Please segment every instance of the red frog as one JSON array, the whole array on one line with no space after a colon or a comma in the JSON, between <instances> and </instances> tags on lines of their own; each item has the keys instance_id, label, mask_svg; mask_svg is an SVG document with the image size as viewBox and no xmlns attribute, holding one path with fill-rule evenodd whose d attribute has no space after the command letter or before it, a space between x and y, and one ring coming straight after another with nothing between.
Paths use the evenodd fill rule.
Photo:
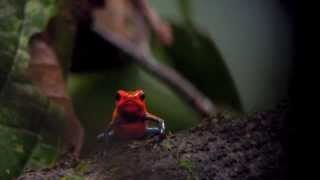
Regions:
<instances>
[{"instance_id":1,"label":"red frog","mask_svg":"<svg viewBox=\"0 0 320 180\"><path fill-rule=\"evenodd\" d=\"M119 90L116 95L116 105L112 115L112 119L107 130L96 137L100 140L102 139L109 140L113 136L119 137L125 139L140 139L140 138L153 136L164 137L165 130L165 126L164 121L160 118L148 112L145 103L145 95L143 91L139 89L135 91L129 91ZM149 121L156 123L156 127L149 127Z\"/></svg>"}]
</instances>

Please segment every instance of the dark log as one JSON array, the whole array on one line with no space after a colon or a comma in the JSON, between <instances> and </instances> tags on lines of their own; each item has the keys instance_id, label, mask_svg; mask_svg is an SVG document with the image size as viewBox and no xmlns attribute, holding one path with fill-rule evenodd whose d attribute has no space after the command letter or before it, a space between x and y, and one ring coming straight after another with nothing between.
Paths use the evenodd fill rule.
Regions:
<instances>
[{"instance_id":1,"label":"dark log","mask_svg":"<svg viewBox=\"0 0 320 180\"><path fill-rule=\"evenodd\" d=\"M288 105L281 105L276 110L258 113L253 116L240 119L215 118L210 121L206 121L197 127L168 136L161 144L155 144L149 140L132 142L128 143L124 142L116 142L103 145L100 149L94 150L90 156L77 163L73 163L72 161L64 160L53 168L40 171L27 171L19 179L41 179L68 177L83 177L89 179L202 179L239 179L243 180L254 179L287 179L287 154L284 147L284 132L286 132L284 121L288 116Z\"/></svg>"}]
</instances>

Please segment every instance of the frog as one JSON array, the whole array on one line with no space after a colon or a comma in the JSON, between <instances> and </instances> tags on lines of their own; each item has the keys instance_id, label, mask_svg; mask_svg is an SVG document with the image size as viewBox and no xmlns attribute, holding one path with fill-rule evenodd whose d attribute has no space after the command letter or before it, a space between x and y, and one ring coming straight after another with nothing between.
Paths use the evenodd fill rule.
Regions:
<instances>
[{"instance_id":1,"label":"frog","mask_svg":"<svg viewBox=\"0 0 320 180\"><path fill-rule=\"evenodd\" d=\"M115 97L115 107L112 114L112 118L106 130L99 134L98 133L97 140L102 141L108 142L113 137L117 137L121 139L133 140L139 139L150 138L154 137L158 143L165 137L165 132L166 128L165 123L163 119L153 114L148 111L146 106L145 99L146 96L143 90L138 89L133 91L118 90ZM150 122L153 122L154 126L150 126Z\"/></svg>"}]
</instances>

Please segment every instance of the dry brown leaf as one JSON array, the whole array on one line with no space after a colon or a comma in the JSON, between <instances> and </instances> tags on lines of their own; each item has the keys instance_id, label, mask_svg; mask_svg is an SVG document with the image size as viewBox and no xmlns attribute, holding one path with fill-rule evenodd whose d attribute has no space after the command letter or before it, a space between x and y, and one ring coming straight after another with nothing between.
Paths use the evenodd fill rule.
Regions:
<instances>
[{"instance_id":1,"label":"dry brown leaf","mask_svg":"<svg viewBox=\"0 0 320 180\"><path fill-rule=\"evenodd\" d=\"M71 150L76 156L79 155L83 141L83 130L81 125L74 111L72 101L70 97L67 92L66 86L66 82L63 77L62 70L60 65L56 54L52 47L48 43L48 39L45 33L41 33L33 36L30 41L29 48L30 57L30 61L27 73L29 78L33 83L39 90L41 94L48 97L51 102L60 106L63 107L65 113L66 119L66 126L64 134L64 143L68 151Z\"/></svg>"}]
</instances>

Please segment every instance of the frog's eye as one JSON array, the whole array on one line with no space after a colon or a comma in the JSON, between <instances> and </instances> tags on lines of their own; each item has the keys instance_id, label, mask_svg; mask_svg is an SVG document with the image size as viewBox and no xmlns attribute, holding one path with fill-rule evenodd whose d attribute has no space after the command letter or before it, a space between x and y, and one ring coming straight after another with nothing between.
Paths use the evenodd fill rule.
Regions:
<instances>
[{"instance_id":1,"label":"frog's eye","mask_svg":"<svg viewBox=\"0 0 320 180\"><path fill-rule=\"evenodd\" d=\"M145 94L143 93L139 96L140 100L142 100L142 102L145 98Z\"/></svg>"},{"instance_id":2,"label":"frog's eye","mask_svg":"<svg viewBox=\"0 0 320 180\"><path fill-rule=\"evenodd\" d=\"M116 101L118 101L122 98L121 97L120 93L117 93L116 96Z\"/></svg>"}]
</instances>

